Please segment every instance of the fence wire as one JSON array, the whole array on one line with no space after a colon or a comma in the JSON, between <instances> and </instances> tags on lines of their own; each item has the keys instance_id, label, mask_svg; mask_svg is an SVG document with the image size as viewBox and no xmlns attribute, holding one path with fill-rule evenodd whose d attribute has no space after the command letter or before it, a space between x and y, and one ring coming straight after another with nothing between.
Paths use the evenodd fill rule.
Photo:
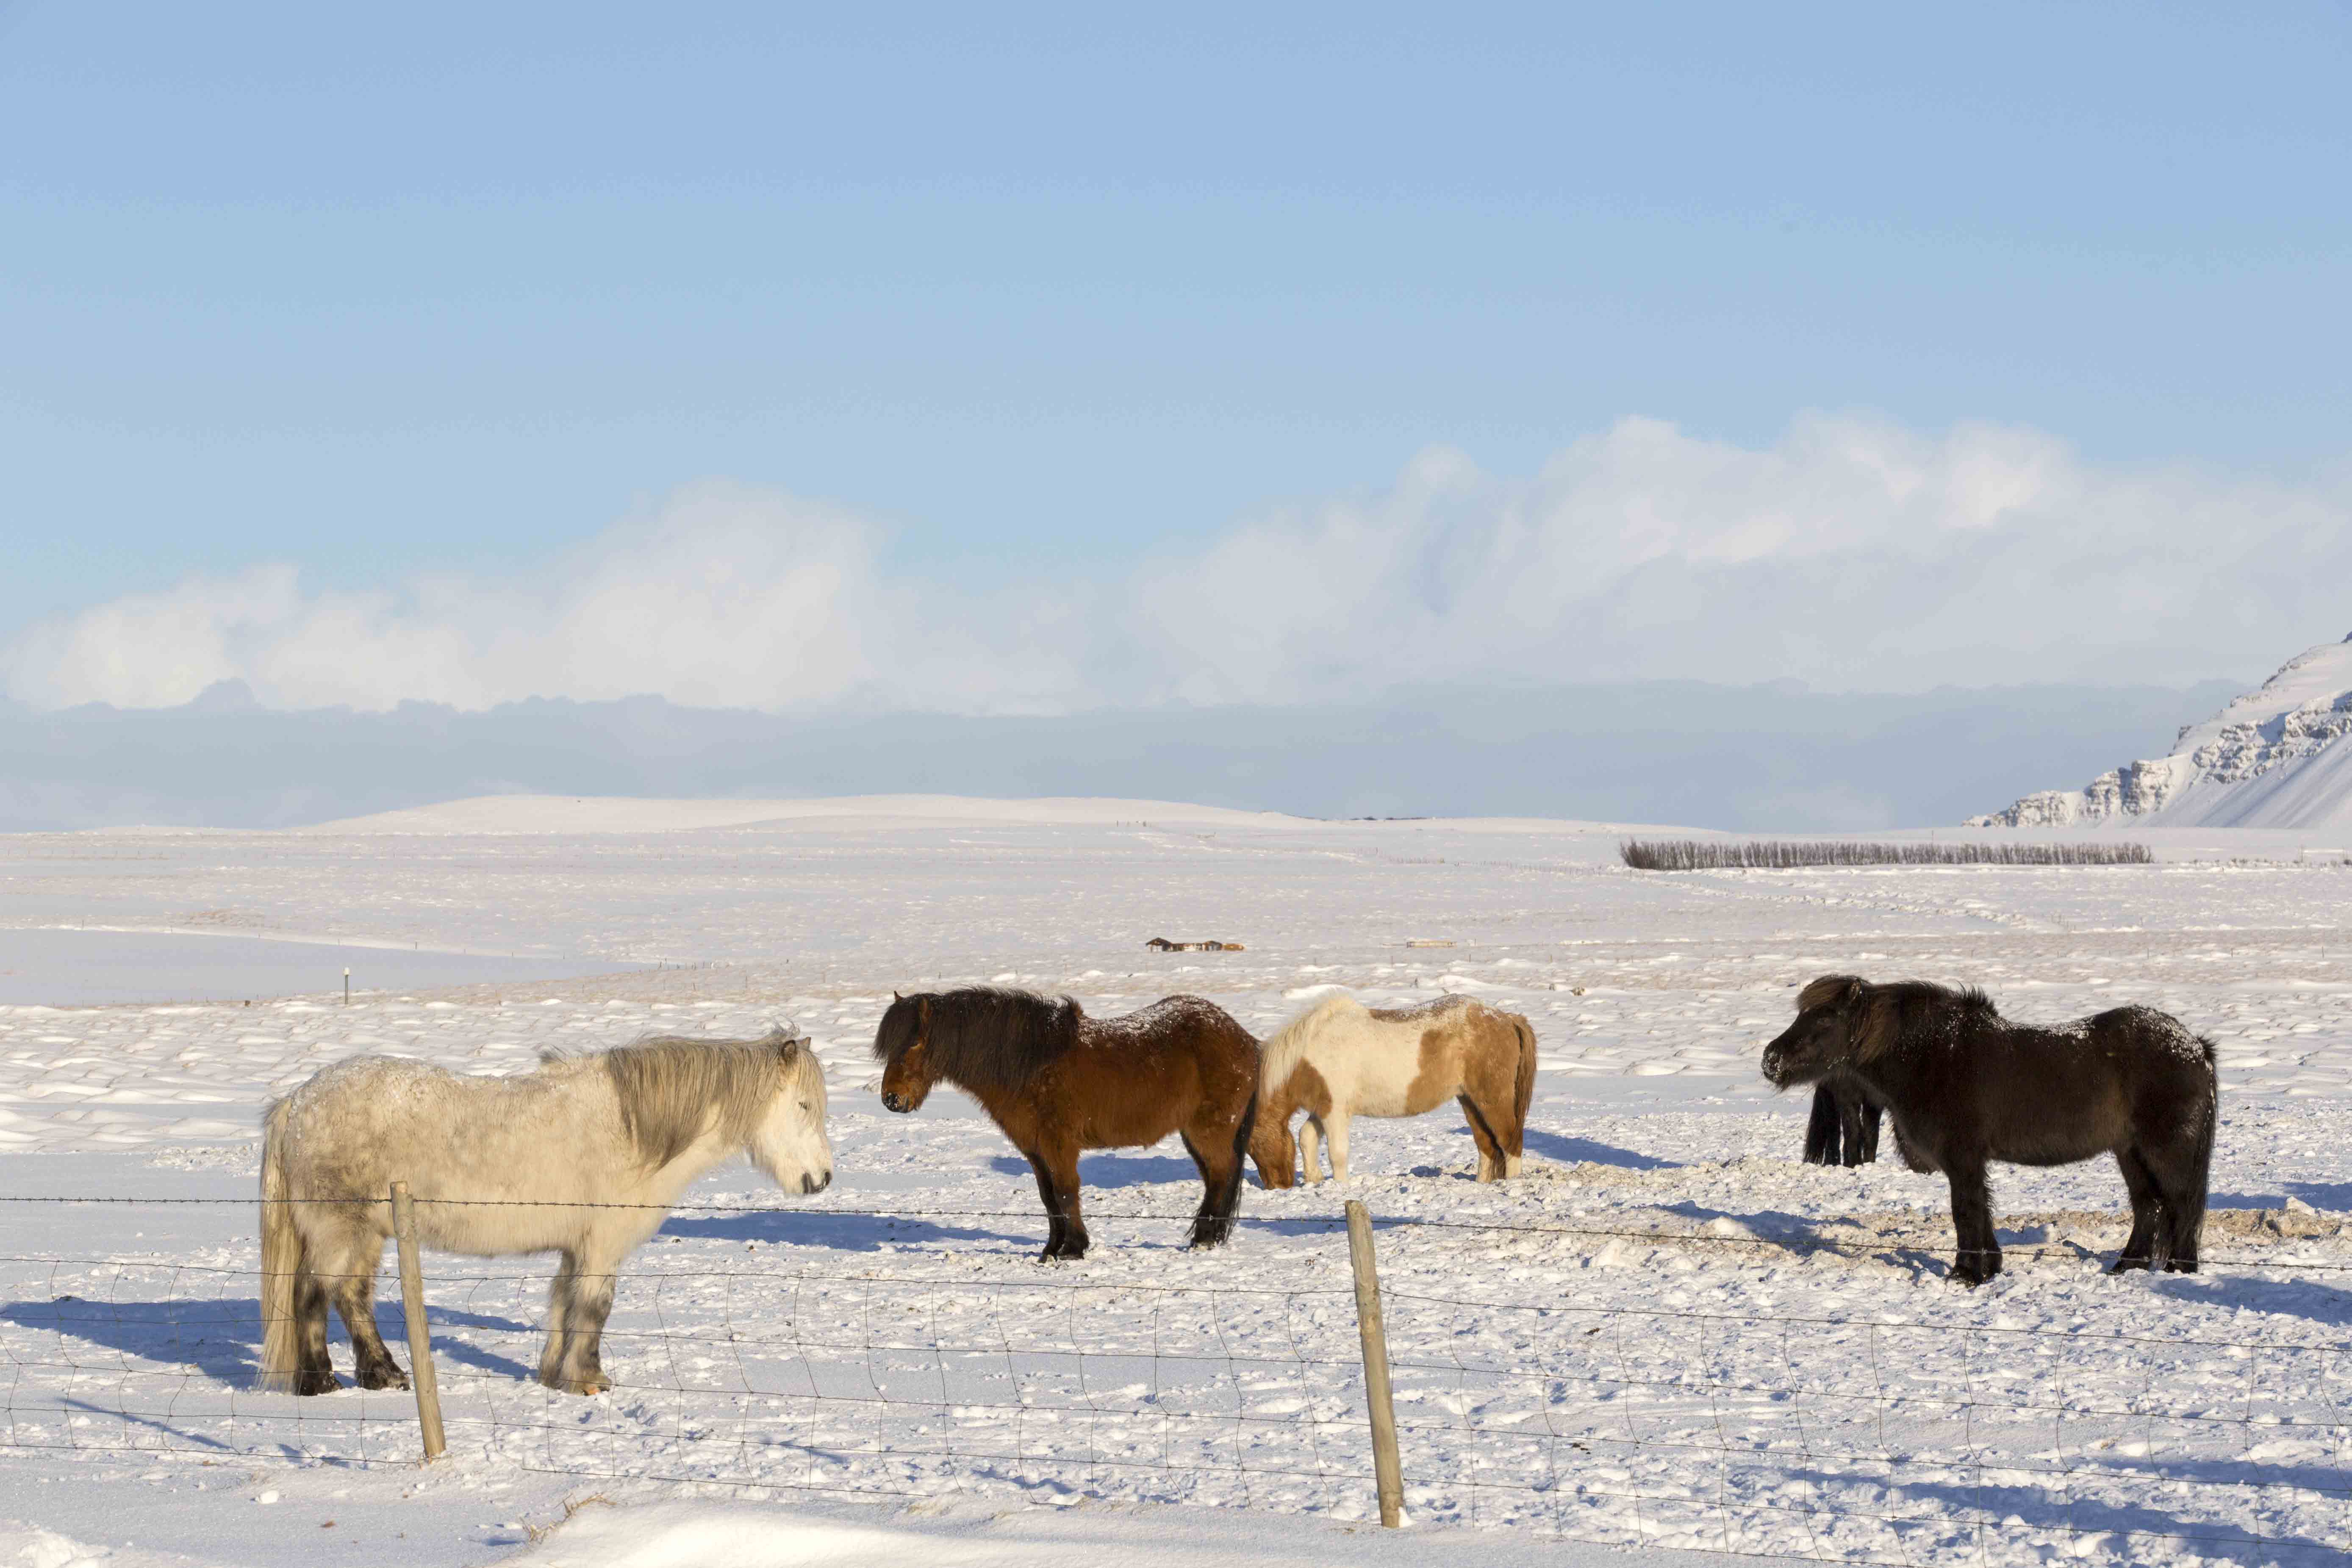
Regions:
<instances>
[{"instance_id":1,"label":"fence wire","mask_svg":"<svg viewBox=\"0 0 2352 1568\"><path fill-rule=\"evenodd\" d=\"M1555 1234L1712 1248L1718 1237L1407 1220L1380 1224L1390 1282L1382 1290L1410 1515L1422 1520L1514 1528L1595 1542L1885 1564L2339 1561L2352 1542L2352 1342L2320 1323L2291 1338L2248 1335L2242 1313L2201 1337L1797 1312L1759 1291L1751 1310L1685 1310L1666 1300L1537 1300L1485 1293L1477 1281L1503 1273L1497 1248ZM1301 1285L1144 1284L988 1256L877 1254L824 1247L823 1211L727 1206L804 1227L805 1245L648 1245L625 1265L604 1343L615 1390L588 1400L536 1384L550 1270L428 1257L427 1309L451 1448L463 1464L589 1479L698 1483L851 1496L1164 1500L1369 1519L1376 1512L1356 1319L1337 1223L1286 1216L1281 1260L1253 1271ZM79 1461L171 1453L226 1461L413 1466L418 1454L413 1397L393 1390L308 1399L254 1391L261 1275L234 1263L0 1257L0 1447ZM394 1289L376 1316L396 1354L406 1330ZM1093 1216L1101 1229L1190 1216Z\"/></svg>"}]
</instances>

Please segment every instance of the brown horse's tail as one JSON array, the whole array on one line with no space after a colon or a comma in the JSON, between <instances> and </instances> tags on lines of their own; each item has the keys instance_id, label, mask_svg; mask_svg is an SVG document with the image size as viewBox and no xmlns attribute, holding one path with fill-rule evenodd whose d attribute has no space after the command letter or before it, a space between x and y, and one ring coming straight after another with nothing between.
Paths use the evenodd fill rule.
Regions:
<instances>
[{"instance_id":1,"label":"brown horse's tail","mask_svg":"<svg viewBox=\"0 0 2352 1568\"><path fill-rule=\"evenodd\" d=\"M1524 1152L1524 1135L1538 1070L1537 1039L1532 1026L1524 1016L1514 1015L1512 1020L1518 1043L1518 1059L1514 1099L1514 1125L1506 1149L1507 1174L1516 1174Z\"/></svg>"},{"instance_id":2,"label":"brown horse's tail","mask_svg":"<svg viewBox=\"0 0 2352 1568\"><path fill-rule=\"evenodd\" d=\"M1239 1119L1233 1136L1228 1171L1216 1189L1204 1194L1203 1207L1197 1218L1189 1246L1195 1247L1219 1246L1230 1237L1238 1211L1245 1159L1250 1150L1259 1105L1259 1093L1254 1089Z\"/></svg>"},{"instance_id":3,"label":"brown horse's tail","mask_svg":"<svg viewBox=\"0 0 2352 1568\"><path fill-rule=\"evenodd\" d=\"M263 1331L257 1385L263 1390L291 1392L299 1368L294 1307L296 1278L305 1265L305 1246L289 1195L286 1170L287 1102L281 1099L269 1104L265 1112L260 1183L260 1305Z\"/></svg>"},{"instance_id":4,"label":"brown horse's tail","mask_svg":"<svg viewBox=\"0 0 2352 1568\"><path fill-rule=\"evenodd\" d=\"M1244 1159L1252 1145L1260 1102L1260 1091L1254 1089L1245 1104L1234 1137L1231 1172L1224 1184L1224 1191L1220 1195L1219 1211L1229 1222L1237 1215L1244 1173Z\"/></svg>"}]
</instances>

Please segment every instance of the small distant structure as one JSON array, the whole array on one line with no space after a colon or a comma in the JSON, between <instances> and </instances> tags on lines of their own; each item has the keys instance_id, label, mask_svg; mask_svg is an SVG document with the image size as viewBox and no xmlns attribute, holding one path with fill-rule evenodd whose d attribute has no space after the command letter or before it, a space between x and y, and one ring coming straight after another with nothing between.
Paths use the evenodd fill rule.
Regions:
<instances>
[{"instance_id":1,"label":"small distant structure","mask_svg":"<svg viewBox=\"0 0 2352 1568\"><path fill-rule=\"evenodd\" d=\"M1433 949L1451 948L1456 945L1452 939L1408 939L1404 944L1407 948L1417 949Z\"/></svg>"},{"instance_id":2,"label":"small distant structure","mask_svg":"<svg viewBox=\"0 0 2352 1568\"><path fill-rule=\"evenodd\" d=\"M1203 941L1176 942L1161 937L1150 938L1144 945L1148 948L1160 952L1235 952L1245 951L1244 944L1239 942L1207 940Z\"/></svg>"}]
</instances>

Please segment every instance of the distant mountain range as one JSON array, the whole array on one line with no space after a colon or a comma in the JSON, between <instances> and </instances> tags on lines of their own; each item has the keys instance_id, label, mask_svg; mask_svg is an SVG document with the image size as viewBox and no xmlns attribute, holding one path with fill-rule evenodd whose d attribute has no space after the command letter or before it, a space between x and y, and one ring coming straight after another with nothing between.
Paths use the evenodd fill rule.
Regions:
<instances>
[{"instance_id":1,"label":"distant mountain range","mask_svg":"<svg viewBox=\"0 0 2352 1568\"><path fill-rule=\"evenodd\" d=\"M1749 686L1660 682L1428 689L1367 704L1103 710L1053 717L973 718L910 713L783 714L687 708L651 696L604 702L534 700L474 712L414 702L383 712L265 710L239 685L224 685L177 709L131 711L96 705L45 713L0 700L0 832L125 826L287 827L488 795L731 799L917 794L1145 798L1325 817L1435 816L1542 816L1764 831L1853 831L1948 823L2053 777L2083 776L2242 689L2241 680L2178 687L2039 686L1890 694L1824 693L1788 681Z\"/></svg>"},{"instance_id":2,"label":"distant mountain range","mask_svg":"<svg viewBox=\"0 0 2352 1568\"><path fill-rule=\"evenodd\" d=\"M2025 795L2005 810L1969 819L1969 826L2042 826L2130 821L2148 826L2267 828L2352 828L2352 638L2311 647L2290 660L2257 689L2236 697L2210 720L2182 728L2167 754L2112 768L2076 791L2042 791Z\"/></svg>"}]
</instances>

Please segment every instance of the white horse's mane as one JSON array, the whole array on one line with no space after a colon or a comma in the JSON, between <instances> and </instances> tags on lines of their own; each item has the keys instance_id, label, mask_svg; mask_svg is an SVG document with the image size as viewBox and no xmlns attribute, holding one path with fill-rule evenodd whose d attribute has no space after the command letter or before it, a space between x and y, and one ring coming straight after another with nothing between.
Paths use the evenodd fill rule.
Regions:
<instances>
[{"instance_id":1,"label":"white horse's mane","mask_svg":"<svg viewBox=\"0 0 2352 1568\"><path fill-rule=\"evenodd\" d=\"M667 1164L709 1131L730 1142L746 1142L763 1119L777 1091L780 1069L812 1070L817 1065L805 1039L780 1026L761 1039L748 1042L677 1037L654 1037L597 1053L580 1055L553 1050L541 1053L545 1068L602 1068L612 1082L625 1130L641 1157L653 1168Z\"/></svg>"}]
</instances>

